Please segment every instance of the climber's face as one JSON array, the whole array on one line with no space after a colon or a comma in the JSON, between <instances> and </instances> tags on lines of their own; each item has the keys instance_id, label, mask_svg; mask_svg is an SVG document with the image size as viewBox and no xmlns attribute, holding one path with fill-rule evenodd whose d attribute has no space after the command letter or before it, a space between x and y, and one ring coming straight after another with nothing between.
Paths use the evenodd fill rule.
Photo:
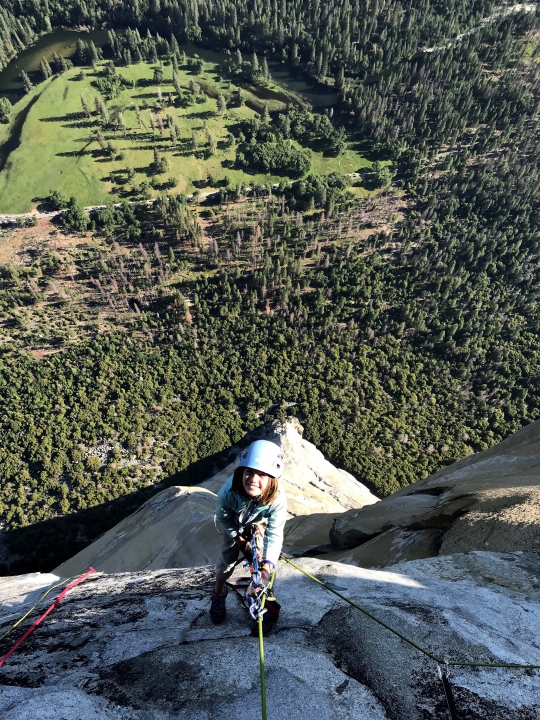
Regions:
<instances>
[{"instance_id":1,"label":"climber's face","mask_svg":"<svg viewBox=\"0 0 540 720\"><path fill-rule=\"evenodd\" d=\"M243 476L243 486L246 493L251 497L257 497L264 493L268 485L270 479L268 475L263 474L256 470L245 468Z\"/></svg>"}]
</instances>

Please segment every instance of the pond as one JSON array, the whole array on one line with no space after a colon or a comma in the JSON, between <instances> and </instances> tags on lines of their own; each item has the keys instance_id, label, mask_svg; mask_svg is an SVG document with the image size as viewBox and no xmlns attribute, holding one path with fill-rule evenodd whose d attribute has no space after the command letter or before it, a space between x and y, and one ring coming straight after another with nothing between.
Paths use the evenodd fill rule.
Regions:
<instances>
[{"instance_id":1,"label":"pond","mask_svg":"<svg viewBox=\"0 0 540 720\"><path fill-rule=\"evenodd\" d=\"M81 39L87 42L91 40L99 47L103 46L107 41L107 30L92 30L88 32L81 32L65 29L58 29L50 33L40 37L34 45L23 51L8 64L0 73L0 94L8 96L14 102L17 98L13 97L22 94L22 82L19 75L23 69L27 73L39 70L41 60L45 57L50 63L54 53L60 56L69 57L75 53L77 40Z\"/></svg>"}]
</instances>

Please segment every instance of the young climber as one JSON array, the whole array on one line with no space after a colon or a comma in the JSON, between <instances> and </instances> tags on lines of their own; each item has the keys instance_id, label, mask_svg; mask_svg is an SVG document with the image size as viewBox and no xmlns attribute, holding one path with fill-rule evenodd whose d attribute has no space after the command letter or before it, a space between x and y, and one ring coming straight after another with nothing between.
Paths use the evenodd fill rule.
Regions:
<instances>
[{"instance_id":1,"label":"young climber","mask_svg":"<svg viewBox=\"0 0 540 720\"><path fill-rule=\"evenodd\" d=\"M216 566L216 580L212 595L210 614L212 622L218 624L224 620L226 613L227 580L232 574L241 553L249 558L251 554L252 525L256 525L257 543L261 559L261 585L268 588L271 574L276 567L283 543L283 534L287 511L286 495L277 482L283 470L283 456L279 447L274 443L259 439L240 453L240 465L219 491L216 512L216 516L224 530L221 556ZM269 630L270 614L266 613L263 617L264 630Z\"/></svg>"}]
</instances>

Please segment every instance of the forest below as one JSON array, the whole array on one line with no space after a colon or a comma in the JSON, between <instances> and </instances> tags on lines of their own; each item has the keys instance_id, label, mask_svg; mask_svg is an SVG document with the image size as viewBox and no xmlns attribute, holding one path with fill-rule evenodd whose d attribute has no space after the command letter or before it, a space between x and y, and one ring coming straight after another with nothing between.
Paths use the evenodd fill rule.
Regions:
<instances>
[{"instance_id":1,"label":"forest below","mask_svg":"<svg viewBox=\"0 0 540 720\"><path fill-rule=\"evenodd\" d=\"M22 332L3 346L0 369L0 514L8 528L3 540L15 560L10 571L49 569L103 532L152 493L171 483L199 481L215 464L224 465L228 446L268 419L298 415L311 442L382 497L472 452L487 448L540 416L540 318L539 37L540 19L537 11L502 15L456 43L418 56L419 47L437 45L471 28L494 9L489 3L422 4L414 10L392 1L383 11L377 4L273 2L267 3L158 3L115 4L108 18L184 39L250 52L254 46L340 91L332 123L360 135L373 157L392 161L397 177L377 198L357 199L337 175L312 175L270 191L262 188L253 196L219 194L197 212L184 196L159 198L153 205L128 203L87 214L74 203L64 217L64 233L92 230L93 244L75 254L69 272L47 254L22 267L3 266L0 279L1 313L15 325L22 306L30 312L67 272L79 286L96 290L91 302L123 320L106 332L89 333L79 342L60 337L54 352L37 361L30 351L36 344L35 332ZM27 31L40 33L46 23L101 23L105 10L99 3L60 7L50 1L48 16ZM4 33L22 32L25 2L16 2L4 16ZM263 139L258 125L243 132L246 153L255 154ZM373 207L386 199L393 209L384 222L372 220ZM281 130L284 117L265 120ZM56 297L60 310L71 304Z\"/></svg>"}]
</instances>

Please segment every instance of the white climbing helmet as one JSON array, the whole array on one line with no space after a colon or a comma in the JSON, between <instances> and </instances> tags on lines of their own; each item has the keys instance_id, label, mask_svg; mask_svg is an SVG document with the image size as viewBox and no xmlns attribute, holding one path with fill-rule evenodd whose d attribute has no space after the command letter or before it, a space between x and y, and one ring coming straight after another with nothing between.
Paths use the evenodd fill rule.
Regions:
<instances>
[{"instance_id":1,"label":"white climbing helmet","mask_svg":"<svg viewBox=\"0 0 540 720\"><path fill-rule=\"evenodd\" d=\"M238 467L245 467L260 471L266 475L277 478L281 476L284 462L283 455L279 446L272 442L264 440L256 440L247 449L242 451L239 456L240 462Z\"/></svg>"}]
</instances>

